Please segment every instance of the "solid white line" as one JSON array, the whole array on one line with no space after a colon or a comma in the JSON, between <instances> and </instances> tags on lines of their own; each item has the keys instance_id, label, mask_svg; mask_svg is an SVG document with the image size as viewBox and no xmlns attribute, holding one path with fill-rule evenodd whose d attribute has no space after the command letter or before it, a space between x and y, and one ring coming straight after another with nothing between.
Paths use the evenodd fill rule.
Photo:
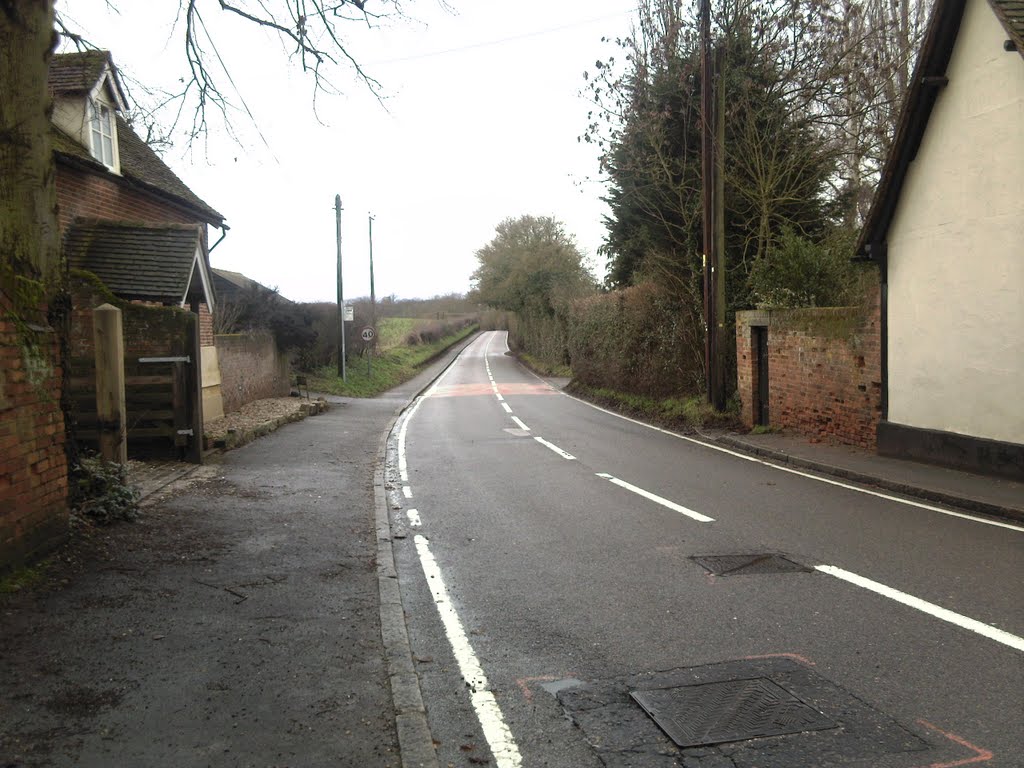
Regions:
<instances>
[{"instance_id":1,"label":"solid white line","mask_svg":"<svg viewBox=\"0 0 1024 768\"><path fill-rule=\"evenodd\" d=\"M1024 527L954 511L922 502L916 501L853 485L788 467L687 436L619 414L564 392L559 393L588 407L648 429L750 462L758 463L770 468L849 490L905 505L992 526L1004 528L1024 533Z\"/></svg>"},{"instance_id":2,"label":"solid white line","mask_svg":"<svg viewBox=\"0 0 1024 768\"><path fill-rule=\"evenodd\" d=\"M536 435L534 439L538 442L547 447L567 460L575 460L574 456L564 451L555 445Z\"/></svg>"},{"instance_id":3,"label":"solid white line","mask_svg":"<svg viewBox=\"0 0 1024 768\"><path fill-rule=\"evenodd\" d=\"M518 768L521 764L521 757L510 730L506 724L480 664L468 640L459 617L453 606L440 569L430 549L427 539L421 535L416 535L414 539L422 568L461 673L472 694L471 700L479 722L499 768Z\"/></svg>"},{"instance_id":4,"label":"solid white line","mask_svg":"<svg viewBox=\"0 0 1024 768\"><path fill-rule=\"evenodd\" d=\"M713 522L715 519L689 509L657 495L626 482L606 473L597 473L597 476L607 480L625 489L637 494L695 520L699 522Z\"/></svg>"},{"instance_id":5,"label":"solid white line","mask_svg":"<svg viewBox=\"0 0 1024 768\"><path fill-rule=\"evenodd\" d=\"M510 414L512 413L512 409L506 402L502 402L501 404L503 408L506 412Z\"/></svg>"},{"instance_id":6,"label":"solid white line","mask_svg":"<svg viewBox=\"0 0 1024 768\"><path fill-rule=\"evenodd\" d=\"M530 428L521 420L518 417L512 416L512 420L522 429L526 431L530 431ZM509 409L510 414L512 409Z\"/></svg>"},{"instance_id":7,"label":"solid white line","mask_svg":"<svg viewBox=\"0 0 1024 768\"><path fill-rule=\"evenodd\" d=\"M403 488L403 494L405 498L410 499L413 497L412 490L410 486L406 485Z\"/></svg>"},{"instance_id":8,"label":"solid white line","mask_svg":"<svg viewBox=\"0 0 1024 768\"><path fill-rule=\"evenodd\" d=\"M410 525L413 527L421 527L421 519L419 515L418 510L414 509L408 509L406 513L409 520Z\"/></svg>"},{"instance_id":9,"label":"solid white line","mask_svg":"<svg viewBox=\"0 0 1024 768\"><path fill-rule=\"evenodd\" d=\"M881 595L940 619L981 635L1020 651L1024 651L1024 638L1012 634L984 623L959 614L903 592L837 567L828 565L816 565L816 570L823 572Z\"/></svg>"}]
</instances>

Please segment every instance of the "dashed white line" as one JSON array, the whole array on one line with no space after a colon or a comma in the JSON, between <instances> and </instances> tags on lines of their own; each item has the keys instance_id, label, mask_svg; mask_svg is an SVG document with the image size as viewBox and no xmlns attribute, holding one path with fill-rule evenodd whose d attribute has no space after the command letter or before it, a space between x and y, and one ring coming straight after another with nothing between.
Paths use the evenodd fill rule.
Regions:
<instances>
[{"instance_id":1,"label":"dashed white line","mask_svg":"<svg viewBox=\"0 0 1024 768\"><path fill-rule=\"evenodd\" d=\"M519 428L530 432L530 428L520 419L518 417L512 416L512 420L516 423ZM509 409L510 414L512 409Z\"/></svg>"},{"instance_id":2,"label":"dashed white line","mask_svg":"<svg viewBox=\"0 0 1024 768\"><path fill-rule=\"evenodd\" d=\"M421 527L421 519L419 515L418 510L414 509L409 509L405 511L411 527Z\"/></svg>"},{"instance_id":3,"label":"dashed white line","mask_svg":"<svg viewBox=\"0 0 1024 768\"><path fill-rule=\"evenodd\" d=\"M714 518L701 514L669 500L626 482L606 473L597 473L597 476L607 480L623 488L699 522L713 522Z\"/></svg>"},{"instance_id":4,"label":"dashed white line","mask_svg":"<svg viewBox=\"0 0 1024 768\"><path fill-rule=\"evenodd\" d=\"M415 535L414 540L424 574L463 678L471 691L471 701L498 768L519 768L522 763L520 753L493 694L489 689L489 684L480 664L468 640L460 619L452 604L442 573L429 547L428 539L421 535Z\"/></svg>"},{"instance_id":5,"label":"dashed white line","mask_svg":"<svg viewBox=\"0 0 1024 768\"><path fill-rule=\"evenodd\" d=\"M403 488L403 494L406 499L411 499L413 495L411 487L406 484Z\"/></svg>"},{"instance_id":6,"label":"dashed white line","mask_svg":"<svg viewBox=\"0 0 1024 768\"><path fill-rule=\"evenodd\" d=\"M962 615L859 575L831 565L816 565L815 569L886 597L937 618L993 640L1020 651L1024 651L1024 638L1018 636L971 618Z\"/></svg>"},{"instance_id":7,"label":"dashed white line","mask_svg":"<svg viewBox=\"0 0 1024 768\"><path fill-rule=\"evenodd\" d=\"M547 441L541 437L535 435L534 439L541 444L545 446L564 458L568 460L576 460L576 457L563 450L557 446Z\"/></svg>"},{"instance_id":8,"label":"dashed white line","mask_svg":"<svg viewBox=\"0 0 1024 768\"><path fill-rule=\"evenodd\" d=\"M747 461L760 464L773 469L889 501L975 522L1020 532L1024 532L1024 527L955 511L925 503L895 496L846 483L777 464L772 462L716 445L662 428L619 414L563 392L559 393L584 405L612 416L651 430ZM542 377L532 374L542 381Z\"/></svg>"},{"instance_id":9,"label":"dashed white line","mask_svg":"<svg viewBox=\"0 0 1024 768\"><path fill-rule=\"evenodd\" d=\"M512 413L512 409L506 402L502 402L501 404L503 408L506 412L510 414Z\"/></svg>"}]
</instances>

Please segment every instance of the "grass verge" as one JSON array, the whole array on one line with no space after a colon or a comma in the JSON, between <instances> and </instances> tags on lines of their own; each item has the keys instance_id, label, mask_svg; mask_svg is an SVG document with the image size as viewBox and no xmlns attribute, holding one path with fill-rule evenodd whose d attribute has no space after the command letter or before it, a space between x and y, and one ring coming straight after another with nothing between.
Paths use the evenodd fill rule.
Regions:
<instances>
[{"instance_id":1,"label":"grass verge","mask_svg":"<svg viewBox=\"0 0 1024 768\"><path fill-rule=\"evenodd\" d=\"M396 346L380 351L373 356L368 375L367 357L349 359L347 365L347 381L342 380L333 366L324 367L311 374L308 379L310 390L342 396L359 397L373 397L410 379L418 373L420 368L433 360L450 347L477 332L478 326L472 325L454 334L449 335L434 343L411 346Z\"/></svg>"},{"instance_id":2,"label":"grass verge","mask_svg":"<svg viewBox=\"0 0 1024 768\"><path fill-rule=\"evenodd\" d=\"M586 387L574 381L566 389L572 394L614 411L668 428L687 430L702 428L734 429L739 427L738 414L732 411L717 411L706 402L703 394L688 397L660 399L620 392L608 389Z\"/></svg>"},{"instance_id":3,"label":"grass verge","mask_svg":"<svg viewBox=\"0 0 1024 768\"><path fill-rule=\"evenodd\" d=\"M519 352L515 355L521 362L534 372L541 376L572 378L572 372L570 366L551 364L525 352Z\"/></svg>"}]
</instances>

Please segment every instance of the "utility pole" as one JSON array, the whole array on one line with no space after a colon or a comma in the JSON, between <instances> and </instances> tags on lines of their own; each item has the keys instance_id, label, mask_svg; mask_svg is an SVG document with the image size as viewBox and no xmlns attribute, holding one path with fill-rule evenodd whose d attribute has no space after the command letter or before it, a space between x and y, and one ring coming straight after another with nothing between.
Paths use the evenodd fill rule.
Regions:
<instances>
[{"instance_id":1,"label":"utility pole","mask_svg":"<svg viewBox=\"0 0 1024 768\"><path fill-rule=\"evenodd\" d=\"M713 108L710 51L710 0L700 0L701 68L701 159L703 215L702 240L702 259L705 337L705 383L708 403L715 404L716 330L715 292L713 260L714 219L713 212L714 183Z\"/></svg>"},{"instance_id":2,"label":"utility pole","mask_svg":"<svg viewBox=\"0 0 1024 768\"><path fill-rule=\"evenodd\" d=\"M345 382L346 378L345 322L345 312L343 294L342 259L341 212L343 210L340 195L336 195L335 200L336 226L337 274L337 295L338 329L339 338L337 350L338 360L338 373Z\"/></svg>"},{"instance_id":3,"label":"utility pole","mask_svg":"<svg viewBox=\"0 0 1024 768\"><path fill-rule=\"evenodd\" d=\"M369 259L370 281L371 318L370 325L376 330L374 275L373 264L373 226L374 216L368 213L369 233ZM372 377L372 363L373 347L376 343L374 339L371 343L368 355L368 377Z\"/></svg>"},{"instance_id":4,"label":"utility pole","mask_svg":"<svg viewBox=\"0 0 1024 768\"><path fill-rule=\"evenodd\" d=\"M725 372L724 357L727 307L726 290L724 171L725 147L725 73L726 51L724 42L720 42L715 52L715 101L714 194L713 198L714 232L712 241L714 251L713 274L715 322L713 368L714 374L713 398L712 403L717 410L725 410Z\"/></svg>"}]
</instances>

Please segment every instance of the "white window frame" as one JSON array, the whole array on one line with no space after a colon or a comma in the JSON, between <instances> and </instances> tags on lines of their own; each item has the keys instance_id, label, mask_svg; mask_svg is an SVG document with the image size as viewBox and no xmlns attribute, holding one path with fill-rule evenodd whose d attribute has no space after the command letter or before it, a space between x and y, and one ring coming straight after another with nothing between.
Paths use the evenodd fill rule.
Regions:
<instances>
[{"instance_id":1,"label":"white window frame","mask_svg":"<svg viewBox=\"0 0 1024 768\"><path fill-rule=\"evenodd\" d=\"M97 99L90 99L90 135L91 153L94 158L111 169L115 168L115 156L114 109L109 105ZM105 156L109 151L109 157Z\"/></svg>"}]
</instances>

